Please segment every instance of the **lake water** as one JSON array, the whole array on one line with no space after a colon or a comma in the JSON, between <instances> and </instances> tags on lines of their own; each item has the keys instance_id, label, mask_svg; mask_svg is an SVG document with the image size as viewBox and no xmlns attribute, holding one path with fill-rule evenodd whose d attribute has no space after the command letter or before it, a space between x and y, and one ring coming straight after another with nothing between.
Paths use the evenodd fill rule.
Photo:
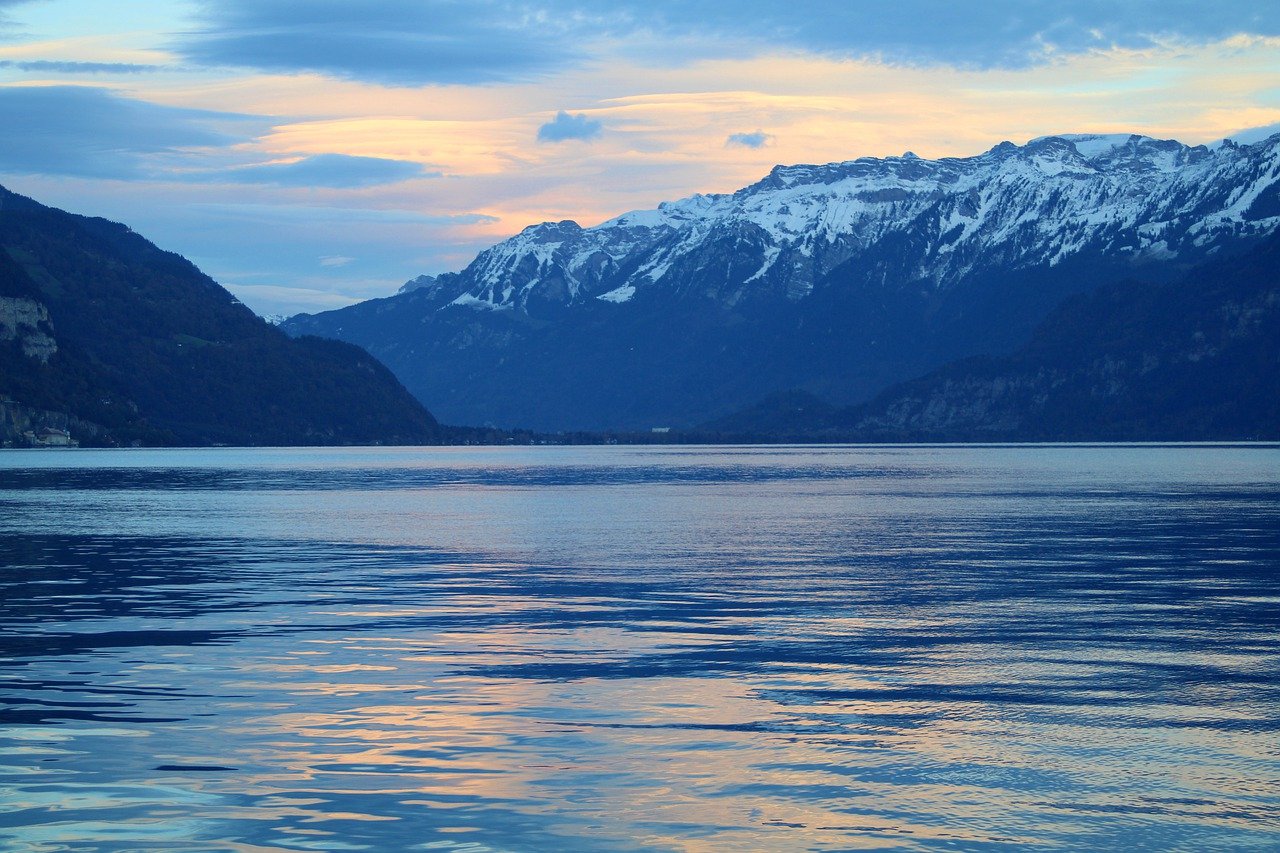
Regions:
<instances>
[{"instance_id":1,"label":"lake water","mask_svg":"<svg viewBox=\"0 0 1280 853\"><path fill-rule=\"evenodd\" d=\"M1069 850L1280 850L1280 447L1071 447L515 448L0 452L0 850L177 851Z\"/></svg>"}]
</instances>

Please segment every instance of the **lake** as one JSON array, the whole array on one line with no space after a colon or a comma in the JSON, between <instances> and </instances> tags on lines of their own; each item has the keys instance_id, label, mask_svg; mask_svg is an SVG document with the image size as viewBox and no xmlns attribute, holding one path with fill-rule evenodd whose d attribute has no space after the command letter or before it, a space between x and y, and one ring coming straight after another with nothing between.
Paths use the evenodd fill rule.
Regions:
<instances>
[{"instance_id":1,"label":"lake","mask_svg":"<svg viewBox=\"0 0 1280 853\"><path fill-rule=\"evenodd\" d=\"M1280 447L1232 445L977 447L576 447L0 451L0 848L27 851L249 851L1216 850L1280 850Z\"/></svg>"}]
</instances>

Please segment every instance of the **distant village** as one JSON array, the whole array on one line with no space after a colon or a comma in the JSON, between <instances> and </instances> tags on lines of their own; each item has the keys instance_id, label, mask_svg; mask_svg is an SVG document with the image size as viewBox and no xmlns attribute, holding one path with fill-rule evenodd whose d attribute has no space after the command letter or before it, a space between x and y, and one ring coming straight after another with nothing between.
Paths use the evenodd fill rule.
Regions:
<instances>
[{"instance_id":1,"label":"distant village","mask_svg":"<svg viewBox=\"0 0 1280 853\"><path fill-rule=\"evenodd\" d=\"M79 441L71 436L69 432L61 429L44 427L36 430L26 430L14 439L4 440L2 447L46 447L50 448L69 447L79 447Z\"/></svg>"},{"instance_id":2,"label":"distant village","mask_svg":"<svg viewBox=\"0 0 1280 853\"><path fill-rule=\"evenodd\" d=\"M72 436L67 427L74 426L73 419L62 413L32 410L3 395L0 395L0 448L71 448L80 446L80 441Z\"/></svg>"}]
</instances>

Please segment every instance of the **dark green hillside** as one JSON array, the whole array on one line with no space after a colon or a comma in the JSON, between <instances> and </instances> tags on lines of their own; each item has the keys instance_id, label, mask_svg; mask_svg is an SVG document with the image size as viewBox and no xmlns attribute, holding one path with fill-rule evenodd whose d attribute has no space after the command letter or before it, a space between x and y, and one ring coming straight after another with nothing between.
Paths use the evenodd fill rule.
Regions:
<instances>
[{"instance_id":1,"label":"dark green hillside","mask_svg":"<svg viewBox=\"0 0 1280 853\"><path fill-rule=\"evenodd\" d=\"M76 420L87 443L271 444L428 443L441 440L442 428L379 362L355 346L309 338L292 340L265 322L180 255L162 251L121 224L52 209L0 188L0 394L22 409L65 414Z\"/></svg>"}]
</instances>

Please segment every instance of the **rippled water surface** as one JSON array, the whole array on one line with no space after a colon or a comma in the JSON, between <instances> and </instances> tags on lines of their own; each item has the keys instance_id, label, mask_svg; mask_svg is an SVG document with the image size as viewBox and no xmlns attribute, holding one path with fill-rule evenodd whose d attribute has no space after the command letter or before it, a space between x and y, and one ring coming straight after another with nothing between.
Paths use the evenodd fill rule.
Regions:
<instances>
[{"instance_id":1,"label":"rippled water surface","mask_svg":"<svg viewBox=\"0 0 1280 853\"><path fill-rule=\"evenodd\" d=\"M0 452L0 849L40 851L577 850L1280 850L1280 448L1232 447L563 448Z\"/></svg>"}]
</instances>

